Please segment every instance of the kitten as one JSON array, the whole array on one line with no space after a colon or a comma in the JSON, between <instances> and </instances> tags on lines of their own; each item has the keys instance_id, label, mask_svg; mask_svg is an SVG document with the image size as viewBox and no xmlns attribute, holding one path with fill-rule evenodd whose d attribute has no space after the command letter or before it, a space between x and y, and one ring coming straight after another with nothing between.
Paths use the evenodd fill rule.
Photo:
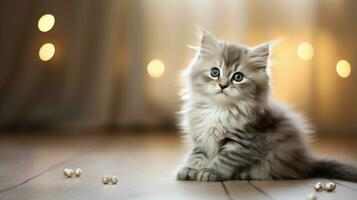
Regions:
<instances>
[{"instance_id":1,"label":"kitten","mask_svg":"<svg viewBox=\"0 0 357 200\"><path fill-rule=\"evenodd\" d=\"M187 138L192 144L192 149L184 166L178 170L177 179L182 180L217 181L240 179L252 179L256 180L269 179L298 179L312 177L323 177L357 181L357 168L333 161L315 159L310 153L307 148L310 131L309 127L302 117L293 111L287 106L280 103L273 99L271 93L270 62L269 62L271 43L266 43L253 47L238 45L217 41L214 36L206 31L202 30L201 43L194 59L183 74L185 84L182 96L183 104L180 114L181 127Z\"/></svg>"}]
</instances>

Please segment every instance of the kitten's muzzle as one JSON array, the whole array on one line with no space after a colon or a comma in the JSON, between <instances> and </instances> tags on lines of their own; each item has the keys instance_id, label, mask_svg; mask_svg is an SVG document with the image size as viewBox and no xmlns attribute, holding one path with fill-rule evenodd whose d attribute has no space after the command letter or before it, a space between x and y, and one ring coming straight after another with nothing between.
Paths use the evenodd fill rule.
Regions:
<instances>
[{"instance_id":1,"label":"kitten's muzzle","mask_svg":"<svg viewBox=\"0 0 357 200\"><path fill-rule=\"evenodd\" d=\"M228 84L219 84L220 88L223 90L228 87Z\"/></svg>"}]
</instances>

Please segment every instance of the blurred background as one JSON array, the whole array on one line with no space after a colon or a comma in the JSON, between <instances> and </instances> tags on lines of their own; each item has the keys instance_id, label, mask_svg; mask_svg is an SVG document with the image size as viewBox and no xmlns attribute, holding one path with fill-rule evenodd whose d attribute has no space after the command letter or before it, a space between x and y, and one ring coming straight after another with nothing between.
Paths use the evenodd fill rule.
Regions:
<instances>
[{"instance_id":1,"label":"blurred background","mask_svg":"<svg viewBox=\"0 0 357 200\"><path fill-rule=\"evenodd\" d=\"M282 39L273 49L273 80L275 97L291 104L310 119L319 133L352 134L357 132L357 105L356 96L357 78L355 70L357 63L357 2L353 0L275 0L271 1L249 0L93 0L74 0L70 1L56 0L0 0L0 130L33 129L148 129L175 128L176 114L180 104L178 93L180 86L179 72L187 66L195 52L186 45L197 45L198 41L196 26L201 26L213 33L218 39L251 45L255 45L268 40Z\"/></svg>"}]
</instances>

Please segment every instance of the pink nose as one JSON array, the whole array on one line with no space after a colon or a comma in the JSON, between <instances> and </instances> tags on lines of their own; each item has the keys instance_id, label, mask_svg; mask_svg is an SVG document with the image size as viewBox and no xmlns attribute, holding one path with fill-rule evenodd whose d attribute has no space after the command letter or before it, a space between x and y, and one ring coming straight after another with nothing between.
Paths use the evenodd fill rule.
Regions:
<instances>
[{"instance_id":1,"label":"pink nose","mask_svg":"<svg viewBox=\"0 0 357 200\"><path fill-rule=\"evenodd\" d=\"M229 86L227 85L225 85L219 84L220 88L223 90Z\"/></svg>"}]
</instances>

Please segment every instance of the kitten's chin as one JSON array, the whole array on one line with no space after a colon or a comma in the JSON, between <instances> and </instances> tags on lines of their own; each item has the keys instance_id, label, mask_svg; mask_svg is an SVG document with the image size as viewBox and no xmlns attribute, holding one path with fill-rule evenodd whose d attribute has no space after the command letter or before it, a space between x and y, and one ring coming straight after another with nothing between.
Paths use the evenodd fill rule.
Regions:
<instances>
[{"instance_id":1,"label":"kitten's chin","mask_svg":"<svg viewBox=\"0 0 357 200\"><path fill-rule=\"evenodd\" d=\"M231 97L226 93L222 92L219 92L215 94L212 94L212 98L211 96L212 101L213 101L218 104L225 105L229 105L234 103L234 99Z\"/></svg>"}]
</instances>

